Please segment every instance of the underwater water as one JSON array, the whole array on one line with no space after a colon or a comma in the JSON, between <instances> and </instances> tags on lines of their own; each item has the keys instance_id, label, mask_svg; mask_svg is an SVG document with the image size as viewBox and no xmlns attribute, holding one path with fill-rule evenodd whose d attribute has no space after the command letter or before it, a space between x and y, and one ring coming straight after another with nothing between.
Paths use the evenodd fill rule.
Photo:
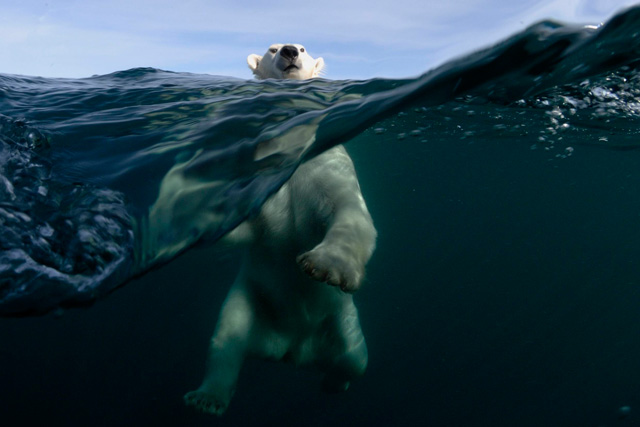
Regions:
<instances>
[{"instance_id":1,"label":"underwater water","mask_svg":"<svg viewBox=\"0 0 640 427\"><path fill-rule=\"evenodd\" d=\"M11 425L270 425L283 422L296 425L577 426L639 425L640 295L640 69L640 9L627 10L599 28L542 22L488 49L451 61L414 79L353 81L253 81L143 69L73 80L0 75L0 315L0 419ZM326 396L319 391L319 374L283 364L248 362L226 416L218 419L185 409L181 396L200 382L207 343L238 263L234 255L212 254L207 246L254 212L291 175L299 163L339 143L346 143L379 234L378 247L368 266L366 282L355 298L369 349L368 372L344 394ZM95 303L88 309L65 309Z\"/></svg>"}]
</instances>

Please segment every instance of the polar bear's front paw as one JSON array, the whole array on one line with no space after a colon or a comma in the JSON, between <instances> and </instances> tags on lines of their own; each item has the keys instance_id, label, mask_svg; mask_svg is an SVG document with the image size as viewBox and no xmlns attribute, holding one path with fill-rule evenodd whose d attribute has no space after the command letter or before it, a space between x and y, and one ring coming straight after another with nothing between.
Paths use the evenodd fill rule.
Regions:
<instances>
[{"instance_id":1,"label":"polar bear's front paw","mask_svg":"<svg viewBox=\"0 0 640 427\"><path fill-rule=\"evenodd\" d=\"M226 410L229 403L229 398L224 398L212 393L199 389L187 393L184 397L184 401L187 406L192 406L205 413L217 415L222 415Z\"/></svg>"},{"instance_id":2,"label":"polar bear's front paw","mask_svg":"<svg viewBox=\"0 0 640 427\"><path fill-rule=\"evenodd\" d=\"M354 292L358 290L363 276L364 266L354 260L343 252L329 246L323 246L321 245L297 257L297 261L303 271L313 279L318 281L325 282L333 286L339 286L344 292Z\"/></svg>"}]
</instances>

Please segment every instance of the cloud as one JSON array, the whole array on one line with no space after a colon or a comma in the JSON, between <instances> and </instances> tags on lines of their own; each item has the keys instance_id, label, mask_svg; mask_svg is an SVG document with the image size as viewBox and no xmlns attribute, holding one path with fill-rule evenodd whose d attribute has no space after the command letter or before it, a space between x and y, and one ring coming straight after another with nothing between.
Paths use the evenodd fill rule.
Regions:
<instances>
[{"instance_id":1,"label":"cloud","mask_svg":"<svg viewBox=\"0 0 640 427\"><path fill-rule=\"evenodd\" d=\"M564 21L600 22L632 1L621 0L459 0L455 3L437 0L358 0L354 1L330 0L315 3L290 0L274 0L268 3L255 1L167 0L103 0L99 2L64 0L45 2L41 0L24 0L20 3L6 2L0 8L0 72L50 76L80 77L139 66L150 66L180 71L204 72L250 78L245 59L248 53L262 53L271 42L297 42L306 44L310 52L327 60L330 78L366 78L378 75L396 77L415 75L448 59L498 41L540 19L551 17Z\"/></svg>"}]
</instances>

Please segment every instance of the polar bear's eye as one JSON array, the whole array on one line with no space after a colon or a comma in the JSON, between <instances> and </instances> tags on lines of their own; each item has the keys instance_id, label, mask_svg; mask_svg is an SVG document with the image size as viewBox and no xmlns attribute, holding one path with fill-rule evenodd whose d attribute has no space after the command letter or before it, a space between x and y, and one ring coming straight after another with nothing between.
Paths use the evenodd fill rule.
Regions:
<instances>
[{"instance_id":1,"label":"polar bear's eye","mask_svg":"<svg viewBox=\"0 0 640 427\"><path fill-rule=\"evenodd\" d=\"M305 49L304 48L300 48L300 52L305 52Z\"/></svg>"},{"instance_id":2,"label":"polar bear's eye","mask_svg":"<svg viewBox=\"0 0 640 427\"><path fill-rule=\"evenodd\" d=\"M271 48L269 49L271 53L275 54L277 52L277 48Z\"/></svg>"}]
</instances>

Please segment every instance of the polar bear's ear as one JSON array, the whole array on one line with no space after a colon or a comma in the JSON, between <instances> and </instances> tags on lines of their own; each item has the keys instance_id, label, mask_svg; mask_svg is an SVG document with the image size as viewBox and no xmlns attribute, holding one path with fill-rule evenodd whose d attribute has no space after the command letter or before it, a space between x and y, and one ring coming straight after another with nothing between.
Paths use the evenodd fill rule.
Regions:
<instances>
[{"instance_id":1,"label":"polar bear's ear","mask_svg":"<svg viewBox=\"0 0 640 427\"><path fill-rule=\"evenodd\" d=\"M249 67L254 73L255 74L261 60L262 60L262 56L254 54L252 54L247 57L247 62Z\"/></svg>"},{"instance_id":2,"label":"polar bear's ear","mask_svg":"<svg viewBox=\"0 0 640 427\"><path fill-rule=\"evenodd\" d=\"M315 64L313 73L313 77L318 77L323 71L325 67L324 59L321 57L317 59Z\"/></svg>"}]
</instances>

